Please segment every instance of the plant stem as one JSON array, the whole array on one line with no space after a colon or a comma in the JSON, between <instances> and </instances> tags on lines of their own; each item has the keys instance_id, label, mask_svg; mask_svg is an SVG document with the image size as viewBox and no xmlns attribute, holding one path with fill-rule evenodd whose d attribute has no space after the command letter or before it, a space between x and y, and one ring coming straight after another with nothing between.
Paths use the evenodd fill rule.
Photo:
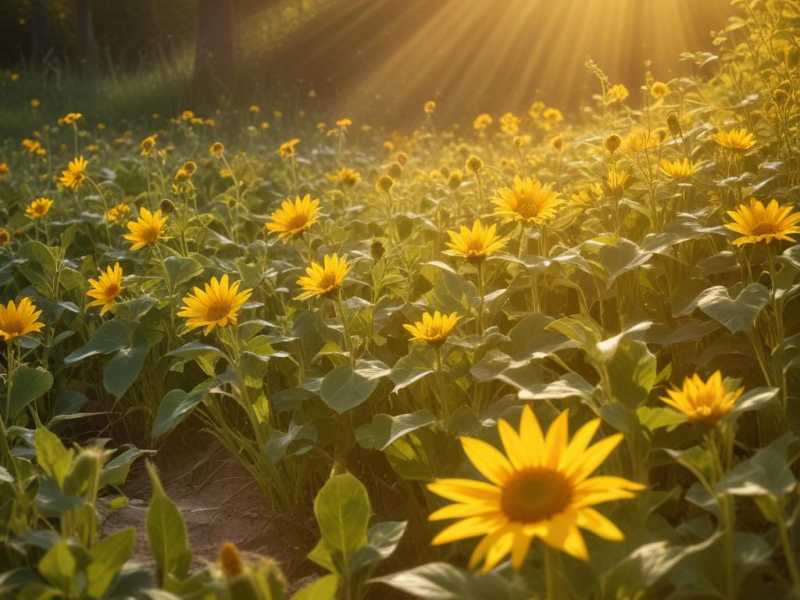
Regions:
<instances>
[{"instance_id":1,"label":"plant stem","mask_svg":"<svg viewBox=\"0 0 800 600\"><path fill-rule=\"evenodd\" d=\"M559 592L557 575L557 562L558 558L555 550L544 544L544 563L546 587L546 596L547 600L559 600L560 597Z\"/></svg>"}]
</instances>

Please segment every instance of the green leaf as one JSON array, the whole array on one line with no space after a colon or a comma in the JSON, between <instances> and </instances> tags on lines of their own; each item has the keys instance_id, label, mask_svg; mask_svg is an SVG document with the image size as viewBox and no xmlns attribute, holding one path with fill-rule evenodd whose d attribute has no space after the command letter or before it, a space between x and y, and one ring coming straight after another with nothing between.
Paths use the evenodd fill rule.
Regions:
<instances>
[{"instance_id":1,"label":"green leaf","mask_svg":"<svg viewBox=\"0 0 800 600\"><path fill-rule=\"evenodd\" d=\"M380 561L390 557L394 553L407 527L407 521L397 522L380 522L368 530L368 543L357 550L351 564L351 573L355 573Z\"/></svg>"},{"instance_id":2,"label":"green leaf","mask_svg":"<svg viewBox=\"0 0 800 600\"><path fill-rule=\"evenodd\" d=\"M584 399L590 399L594 392L594 387L579 375L575 373L566 373L562 379L546 383L531 385L519 390L518 397L522 400L544 400L563 399L571 397L576 397Z\"/></svg>"},{"instance_id":3,"label":"green leaf","mask_svg":"<svg viewBox=\"0 0 800 600\"><path fill-rule=\"evenodd\" d=\"M166 356L173 356L188 360L198 356L210 354L217 355L222 355L222 352L216 347L211 345L198 342L189 342L166 354Z\"/></svg>"},{"instance_id":4,"label":"green leaf","mask_svg":"<svg viewBox=\"0 0 800 600\"><path fill-rule=\"evenodd\" d=\"M166 494L154 466L148 462L147 467L152 489L150 501L146 515L146 525L151 552L158 569L159 579L162 585L168 578L183 579L187 576L192 556L189 545L186 527L180 511L173 502Z\"/></svg>"},{"instance_id":5,"label":"green leaf","mask_svg":"<svg viewBox=\"0 0 800 600\"><path fill-rule=\"evenodd\" d=\"M323 379L320 390L320 395L323 401L333 410L339 414L346 412L364 403L376 388L379 382L377 378L371 379L358 372L348 365L343 365L332 370Z\"/></svg>"},{"instance_id":6,"label":"green leaf","mask_svg":"<svg viewBox=\"0 0 800 600\"><path fill-rule=\"evenodd\" d=\"M397 360L391 372L390 377L395 385L393 393L397 392L434 373L433 367L434 361L433 352L427 348L414 347L408 354Z\"/></svg>"},{"instance_id":7,"label":"green leaf","mask_svg":"<svg viewBox=\"0 0 800 600\"><path fill-rule=\"evenodd\" d=\"M168 256L163 262L165 269L170 281L170 286L173 290L179 285L188 281L203 272L203 266L196 260L192 258L180 256Z\"/></svg>"},{"instance_id":8,"label":"green leaf","mask_svg":"<svg viewBox=\"0 0 800 600\"><path fill-rule=\"evenodd\" d=\"M501 345L500 349L517 361L546 358L549 354L568 348L574 348L576 344L558 331L547 329L548 325L553 322L553 318L542 314L534 313L526 316L515 325L509 332L510 341Z\"/></svg>"},{"instance_id":9,"label":"green leaf","mask_svg":"<svg viewBox=\"0 0 800 600\"><path fill-rule=\"evenodd\" d=\"M352 556L359 548L367 543L367 534L368 524L371 514L371 508L366 488L359 480L349 473L332 476L317 494L314 503L314 513L320 529L322 541L340 568L346 568Z\"/></svg>"},{"instance_id":10,"label":"green leaf","mask_svg":"<svg viewBox=\"0 0 800 600\"><path fill-rule=\"evenodd\" d=\"M137 378L143 367L150 346L145 339L138 339L133 346L121 348L109 362L103 368L103 379L104 389L117 398L121 398Z\"/></svg>"},{"instance_id":11,"label":"green leaf","mask_svg":"<svg viewBox=\"0 0 800 600\"><path fill-rule=\"evenodd\" d=\"M378 414L373 417L371 423L358 427L355 432L356 439L360 446L366 449L383 450L395 441L408 433L429 425L435 422L435 416L426 408L412 413L395 416L384 414Z\"/></svg>"},{"instance_id":12,"label":"green leaf","mask_svg":"<svg viewBox=\"0 0 800 600\"><path fill-rule=\"evenodd\" d=\"M787 458L789 450L796 452L798 439L794 434L788 433L774 441L768 446L761 449L749 459L738 464L726 474L717 486L717 491L742 496L753 496L768 495L778 498L791 492L794 488L797 482Z\"/></svg>"},{"instance_id":13,"label":"green leaf","mask_svg":"<svg viewBox=\"0 0 800 600\"><path fill-rule=\"evenodd\" d=\"M77 563L69 548L68 541L61 539L53 545L38 563L38 568L39 572L49 583L65 592L70 592L77 568Z\"/></svg>"},{"instance_id":14,"label":"green leaf","mask_svg":"<svg viewBox=\"0 0 800 600\"><path fill-rule=\"evenodd\" d=\"M199 385L189 392L179 389L170 390L161 400L156 417L153 424L151 435L155 438L162 436L172 430L184 420L204 399L208 389L216 383L212 380Z\"/></svg>"},{"instance_id":15,"label":"green leaf","mask_svg":"<svg viewBox=\"0 0 800 600\"><path fill-rule=\"evenodd\" d=\"M142 456L154 453L154 450L143 450L132 447L113 458L104 465L102 470L100 483L101 487L110 485L119 486L125 483L131 467L134 461Z\"/></svg>"},{"instance_id":16,"label":"green leaf","mask_svg":"<svg viewBox=\"0 0 800 600\"><path fill-rule=\"evenodd\" d=\"M59 437L42 426L37 428L34 434L34 444L36 452L36 459L37 463L45 473L53 477L59 485L63 485L65 479L71 468L74 452L72 449L68 449L64 446Z\"/></svg>"},{"instance_id":17,"label":"green leaf","mask_svg":"<svg viewBox=\"0 0 800 600\"><path fill-rule=\"evenodd\" d=\"M9 399L9 413L7 417L11 422L30 404L50 390L53 384L53 377L49 371L40 367L34 368L26 366L21 366L14 370L11 381L11 391Z\"/></svg>"},{"instance_id":18,"label":"green leaf","mask_svg":"<svg viewBox=\"0 0 800 600\"><path fill-rule=\"evenodd\" d=\"M769 301L770 293L766 287L759 283L751 283L741 291L735 299L731 298L727 289L723 286L714 286L702 292L694 302L701 311L724 326L733 334L750 330L759 314Z\"/></svg>"},{"instance_id":19,"label":"green leaf","mask_svg":"<svg viewBox=\"0 0 800 600\"><path fill-rule=\"evenodd\" d=\"M88 343L68 355L64 360L65 364L69 365L77 363L92 356L100 354L109 354L130 345L132 330L132 325L126 322L115 319L113 320L104 322L96 331Z\"/></svg>"},{"instance_id":20,"label":"green leaf","mask_svg":"<svg viewBox=\"0 0 800 600\"><path fill-rule=\"evenodd\" d=\"M657 379L657 360L644 343L625 339L619 346L611 359L607 364L610 382L611 392L615 399L635 408L645 403Z\"/></svg>"},{"instance_id":21,"label":"green leaf","mask_svg":"<svg viewBox=\"0 0 800 600\"><path fill-rule=\"evenodd\" d=\"M608 276L607 283L607 287L610 287L616 279L622 275L639 267L648 262L652 256L652 253L643 251L640 247L633 242L624 238L619 238L614 245L608 244L603 244L600 248L598 254L598 259L604 268Z\"/></svg>"},{"instance_id":22,"label":"green leaf","mask_svg":"<svg viewBox=\"0 0 800 600\"><path fill-rule=\"evenodd\" d=\"M525 594L522 590L511 590L512 583L503 575L492 573L485 575L479 575L459 569L447 563L436 562L426 564L404 571L369 580L370 583L383 583L417 598L440 600L494 600L502 598L524 598L531 597L530 593Z\"/></svg>"},{"instance_id":23,"label":"green leaf","mask_svg":"<svg viewBox=\"0 0 800 600\"><path fill-rule=\"evenodd\" d=\"M736 416L744 412L759 410L768 404L774 401L780 391L780 388L768 387L761 387L750 390L739 398L734 408L731 412L729 416Z\"/></svg>"},{"instance_id":24,"label":"green leaf","mask_svg":"<svg viewBox=\"0 0 800 600\"><path fill-rule=\"evenodd\" d=\"M292 596L292 600L332 600L336 598L336 594L339 583L339 577L333 573L319 578L302 588Z\"/></svg>"},{"instance_id":25,"label":"green leaf","mask_svg":"<svg viewBox=\"0 0 800 600\"><path fill-rule=\"evenodd\" d=\"M100 541L90 550L91 562L87 569L87 576L88 582L87 591L90 596L100 598L105 594L115 577L132 555L137 535L132 527L112 534Z\"/></svg>"}]
</instances>

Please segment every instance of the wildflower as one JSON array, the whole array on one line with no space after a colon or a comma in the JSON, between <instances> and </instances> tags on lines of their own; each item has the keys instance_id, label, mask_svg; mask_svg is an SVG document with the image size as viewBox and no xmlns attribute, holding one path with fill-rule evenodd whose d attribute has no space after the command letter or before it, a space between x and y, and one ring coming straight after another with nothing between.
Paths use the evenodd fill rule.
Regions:
<instances>
[{"instance_id":1,"label":"wildflower","mask_svg":"<svg viewBox=\"0 0 800 600\"><path fill-rule=\"evenodd\" d=\"M394 180L390 176L386 175L381 175L376 182L376 191L388 194L392 188L394 184Z\"/></svg>"},{"instance_id":2,"label":"wildflower","mask_svg":"<svg viewBox=\"0 0 800 600\"><path fill-rule=\"evenodd\" d=\"M85 294L94 300L87 305L91 307L96 306L101 307L100 313L101 317L114 308L116 301L122 290L123 271L118 262L109 267L104 271L100 271L99 279L89 279L90 290Z\"/></svg>"},{"instance_id":3,"label":"wildflower","mask_svg":"<svg viewBox=\"0 0 800 600\"><path fill-rule=\"evenodd\" d=\"M407 164L408 160L408 155L404 152L398 152L395 158L397 163L402 167L403 167Z\"/></svg>"},{"instance_id":4,"label":"wildflower","mask_svg":"<svg viewBox=\"0 0 800 600\"><path fill-rule=\"evenodd\" d=\"M793 212L791 205L781 205L773 198L766 207L761 201L751 198L748 204L742 204L735 210L727 212L728 216L735 222L726 224L726 228L742 235L733 242L736 246L759 243L770 243L774 240L794 241L793 235L800 234L800 212Z\"/></svg>"},{"instance_id":5,"label":"wildflower","mask_svg":"<svg viewBox=\"0 0 800 600\"><path fill-rule=\"evenodd\" d=\"M324 256L322 265L313 260L306 270L306 275L299 278L296 283L304 290L297 297L298 301L320 296L329 296L339 290L351 267L346 258L335 254Z\"/></svg>"},{"instance_id":6,"label":"wildflower","mask_svg":"<svg viewBox=\"0 0 800 600\"><path fill-rule=\"evenodd\" d=\"M316 223L319 218L319 201L307 194L302 197L296 196L294 200L288 199L284 200L279 209L272 213L270 222L266 224L266 228L269 232L276 233L282 241L286 242L292 238L300 235Z\"/></svg>"},{"instance_id":7,"label":"wildflower","mask_svg":"<svg viewBox=\"0 0 800 600\"><path fill-rule=\"evenodd\" d=\"M519 132L519 127L521 123L521 119L510 112L500 116L500 128L503 133L510 136L516 136Z\"/></svg>"},{"instance_id":8,"label":"wildflower","mask_svg":"<svg viewBox=\"0 0 800 600\"><path fill-rule=\"evenodd\" d=\"M181 114L180 119L184 121L191 121L195 118L195 114L193 111L189 110L184 110Z\"/></svg>"},{"instance_id":9,"label":"wildflower","mask_svg":"<svg viewBox=\"0 0 800 600\"><path fill-rule=\"evenodd\" d=\"M559 123L563 121L563 115L559 109L552 107L550 107L545 109L542 113L542 117L545 121L550 123L555 124Z\"/></svg>"},{"instance_id":10,"label":"wildflower","mask_svg":"<svg viewBox=\"0 0 800 600\"><path fill-rule=\"evenodd\" d=\"M88 167L88 162L81 155L68 163L67 169L63 171L58 182L64 188L75 190L79 188L87 178L86 172Z\"/></svg>"},{"instance_id":11,"label":"wildflower","mask_svg":"<svg viewBox=\"0 0 800 600\"><path fill-rule=\"evenodd\" d=\"M756 143L755 137L747 129L741 128L724 131L720 131L713 135L712 139L721 147L734 152L744 152L752 148Z\"/></svg>"},{"instance_id":12,"label":"wildflower","mask_svg":"<svg viewBox=\"0 0 800 600\"><path fill-rule=\"evenodd\" d=\"M622 140L619 135L615 134L611 134L605 138L604 142L604 146L607 151L612 154L621 146Z\"/></svg>"},{"instance_id":13,"label":"wildflower","mask_svg":"<svg viewBox=\"0 0 800 600\"><path fill-rule=\"evenodd\" d=\"M126 240L132 242L131 251L137 251L145 247L154 245L158 240L162 233L166 223L167 219L160 210L152 212L143 206L139 211L139 218L135 221L128 221L127 226L129 233L123 236Z\"/></svg>"},{"instance_id":14,"label":"wildflower","mask_svg":"<svg viewBox=\"0 0 800 600\"><path fill-rule=\"evenodd\" d=\"M662 397L661 400L672 407L685 414L690 421L712 425L731 412L737 400L745 392L743 387L731 391L726 389L720 371L716 371L705 383L700 376L696 374L684 379L682 388L673 388L667 391L668 396Z\"/></svg>"},{"instance_id":15,"label":"wildflower","mask_svg":"<svg viewBox=\"0 0 800 600\"><path fill-rule=\"evenodd\" d=\"M466 170L476 174L483 168L484 164L481 158L472 154L465 162L465 166Z\"/></svg>"},{"instance_id":16,"label":"wildflower","mask_svg":"<svg viewBox=\"0 0 800 600\"><path fill-rule=\"evenodd\" d=\"M678 160L670 161L665 159L661 161L660 166L662 172L669 177L673 179L683 180L688 179L695 175L698 171L702 163L690 161L689 159L685 158L682 160Z\"/></svg>"},{"instance_id":17,"label":"wildflower","mask_svg":"<svg viewBox=\"0 0 800 600\"><path fill-rule=\"evenodd\" d=\"M83 115L77 112L71 112L66 115L60 119L63 123L67 125L71 125L76 123L81 119Z\"/></svg>"},{"instance_id":18,"label":"wildflower","mask_svg":"<svg viewBox=\"0 0 800 600\"><path fill-rule=\"evenodd\" d=\"M508 221L518 221L528 224L541 224L555 216L557 207L561 203L558 193L554 191L551 184L543 184L537 180L529 178L521 178L517 175L514 179L512 186L499 189L496 197L493 201L496 207L495 214Z\"/></svg>"},{"instance_id":19,"label":"wildflower","mask_svg":"<svg viewBox=\"0 0 800 600\"><path fill-rule=\"evenodd\" d=\"M31 108L35 110L39 108L41 104L39 100L34 98L30 100L30 104Z\"/></svg>"},{"instance_id":20,"label":"wildflower","mask_svg":"<svg viewBox=\"0 0 800 600\"><path fill-rule=\"evenodd\" d=\"M529 108L528 113L531 119L535 121L541 118L542 114L546 107L543 101L538 100L533 102Z\"/></svg>"},{"instance_id":21,"label":"wildflower","mask_svg":"<svg viewBox=\"0 0 800 600\"><path fill-rule=\"evenodd\" d=\"M140 143L140 156L150 156L154 150L156 146L157 142L157 134L153 134L143 139Z\"/></svg>"},{"instance_id":22,"label":"wildflower","mask_svg":"<svg viewBox=\"0 0 800 600\"><path fill-rule=\"evenodd\" d=\"M260 129L265 130L269 129L270 128L270 124L266 121L262 121L259 125Z\"/></svg>"},{"instance_id":23,"label":"wildflower","mask_svg":"<svg viewBox=\"0 0 800 600\"><path fill-rule=\"evenodd\" d=\"M130 213L131 209L129 205L123 202L121 202L116 205L110 208L105 214L105 218L108 223L114 223L120 220L125 217Z\"/></svg>"},{"instance_id":24,"label":"wildflower","mask_svg":"<svg viewBox=\"0 0 800 600\"><path fill-rule=\"evenodd\" d=\"M51 199L44 197L39 197L32 201L26 209L25 212L27 217L33 220L38 220L43 218L48 214L54 203Z\"/></svg>"},{"instance_id":25,"label":"wildflower","mask_svg":"<svg viewBox=\"0 0 800 600\"><path fill-rule=\"evenodd\" d=\"M37 310L37 308L30 298L24 297L16 304L12 299L6 306L0 305L0 336L7 344L18 337L23 336L40 331L45 326L38 320L41 315L41 310Z\"/></svg>"},{"instance_id":26,"label":"wildflower","mask_svg":"<svg viewBox=\"0 0 800 600\"><path fill-rule=\"evenodd\" d=\"M437 106L435 101L431 100L424 102L424 104L423 109L425 113L425 114L430 115L434 113L436 109Z\"/></svg>"},{"instance_id":27,"label":"wildflower","mask_svg":"<svg viewBox=\"0 0 800 600\"><path fill-rule=\"evenodd\" d=\"M342 118L336 121L336 125L340 130L345 131L353 124L352 120L348 118Z\"/></svg>"},{"instance_id":28,"label":"wildflower","mask_svg":"<svg viewBox=\"0 0 800 600\"><path fill-rule=\"evenodd\" d=\"M253 114L258 114L262 111L261 110L260 106L254 104L249 106L248 111Z\"/></svg>"},{"instance_id":29,"label":"wildflower","mask_svg":"<svg viewBox=\"0 0 800 600\"><path fill-rule=\"evenodd\" d=\"M654 99L658 100L666 96L669 92L669 87L664 82L656 81L651 85L649 90L651 95Z\"/></svg>"},{"instance_id":30,"label":"wildflower","mask_svg":"<svg viewBox=\"0 0 800 600\"><path fill-rule=\"evenodd\" d=\"M176 182L180 182L190 180L197 170L197 164L193 161L187 161L177 170L174 179Z\"/></svg>"},{"instance_id":31,"label":"wildflower","mask_svg":"<svg viewBox=\"0 0 800 600\"><path fill-rule=\"evenodd\" d=\"M475 568L483 561L482 572L488 572L510 553L512 566L518 570L523 563L532 541L537 537L550 546L581 560L588 560L588 554L580 527L604 539L617 542L624 538L623 533L592 506L608 501L632 498L635 492L644 489L642 485L617 476L590 477L622 440L621 433L609 436L590 446L590 442L600 425L600 418L582 425L570 442L568 434L568 411L562 412L544 435L532 410L527 406L523 409L519 433L503 419L498 420L498 429L505 452L501 452L491 445L476 438L460 437L466 457L489 482L464 479L439 479L428 485L429 491L455 502L430 514L429 520L460 519L436 535L432 543L439 545L473 537L484 536L471 555L470 567Z\"/></svg>"},{"instance_id":32,"label":"wildflower","mask_svg":"<svg viewBox=\"0 0 800 600\"><path fill-rule=\"evenodd\" d=\"M487 113L482 113L475 118L473 122L473 126L474 130L479 132L483 131L489 127L493 123L493 119L491 115Z\"/></svg>"},{"instance_id":33,"label":"wildflower","mask_svg":"<svg viewBox=\"0 0 800 600\"><path fill-rule=\"evenodd\" d=\"M26 138L22 140L21 144L29 153L41 156L46 154L46 150L42 146L40 141L32 139Z\"/></svg>"},{"instance_id":34,"label":"wildflower","mask_svg":"<svg viewBox=\"0 0 800 600\"><path fill-rule=\"evenodd\" d=\"M615 168L611 168L608 172L604 186L609 196L616 197L620 197L631 182L629 173L625 171Z\"/></svg>"},{"instance_id":35,"label":"wildflower","mask_svg":"<svg viewBox=\"0 0 800 600\"><path fill-rule=\"evenodd\" d=\"M225 149L224 145L220 142L213 142L209 148L209 152L212 157L216 158L220 158L224 155Z\"/></svg>"},{"instance_id":36,"label":"wildflower","mask_svg":"<svg viewBox=\"0 0 800 600\"><path fill-rule=\"evenodd\" d=\"M463 181L463 172L459 169L454 169L450 174L448 180L448 186L451 190L455 190L459 188Z\"/></svg>"},{"instance_id":37,"label":"wildflower","mask_svg":"<svg viewBox=\"0 0 800 600\"><path fill-rule=\"evenodd\" d=\"M440 345L445 342L457 324L461 317L455 312L448 315L440 313L437 309L433 315L427 312L423 313L421 321L417 321L412 324L404 324L403 326L411 335L411 341L416 341L425 342L432 345Z\"/></svg>"},{"instance_id":38,"label":"wildflower","mask_svg":"<svg viewBox=\"0 0 800 600\"><path fill-rule=\"evenodd\" d=\"M479 219L475 219L471 230L462 225L459 232L451 230L447 232L450 240L447 244L449 250L445 253L475 261L479 261L500 250L505 246L507 239L496 235L496 225L484 227Z\"/></svg>"},{"instance_id":39,"label":"wildflower","mask_svg":"<svg viewBox=\"0 0 800 600\"><path fill-rule=\"evenodd\" d=\"M328 175L328 179L332 182L340 184L347 187L351 187L357 184L361 180L361 176L359 172L353 169L345 167L342 167L337 171Z\"/></svg>"},{"instance_id":40,"label":"wildflower","mask_svg":"<svg viewBox=\"0 0 800 600\"><path fill-rule=\"evenodd\" d=\"M224 274L219 280L213 276L210 281L204 284L204 290L194 286L193 292L183 297L183 305L177 316L187 319L186 326L190 330L204 326L204 334L208 335L213 329L237 323L238 312L251 295L252 290L239 291L240 281L229 284L228 274Z\"/></svg>"},{"instance_id":41,"label":"wildflower","mask_svg":"<svg viewBox=\"0 0 800 600\"><path fill-rule=\"evenodd\" d=\"M624 141L626 149L633 153L638 153L657 148L663 139L659 137L655 131L642 128L637 128L630 132Z\"/></svg>"},{"instance_id":42,"label":"wildflower","mask_svg":"<svg viewBox=\"0 0 800 600\"><path fill-rule=\"evenodd\" d=\"M0 228L0 247L7 245L11 239L11 235L9 230L5 228Z\"/></svg>"},{"instance_id":43,"label":"wildflower","mask_svg":"<svg viewBox=\"0 0 800 600\"><path fill-rule=\"evenodd\" d=\"M625 101L629 96L629 92L626 86L622 84L615 84L610 87L607 92L607 103L610 104L617 103L621 103Z\"/></svg>"},{"instance_id":44,"label":"wildflower","mask_svg":"<svg viewBox=\"0 0 800 600\"><path fill-rule=\"evenodd\" d=\"M295 138L283 143L279 148L279 153L280 157L284 159L293 158L295 155L296 149L295 151L296 146L300 143L300 139Z\"/></svg>"}]
</instances>

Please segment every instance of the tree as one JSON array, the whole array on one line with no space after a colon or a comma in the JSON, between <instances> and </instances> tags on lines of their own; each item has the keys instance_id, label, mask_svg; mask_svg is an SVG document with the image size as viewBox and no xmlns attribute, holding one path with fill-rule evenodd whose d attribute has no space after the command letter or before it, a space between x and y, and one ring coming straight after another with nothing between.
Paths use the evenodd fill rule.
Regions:
<instances>
[{"instance_id":1,"label":"tree","mask_svg":"<svg viewBox=\"0 0 800 600\"><path fill-rule=\"evenodd\" d=\"M30 32L31 56L31 62L37 66L50 49L49 36L49 22L47 5L46 0L32 0L31 5Z\"/></svg>"},{"instance_id":2,"label":"tree","mask_svg":"<svg viewBox=\"0 0 800 600\"><path fill-rule=\"evenodd\" d=\"M87 78L93 78L97 75L98 59L98 48L94 28L91 0L76 0L76 25L78 40L79 62L81 75Z\"/></svg>"},{"instance_id":3,"label":"tree","mask_svg":"<svg viewBox=\"0 0 800 600\"><path fill-rule=\"evenodd\" d=\"M230 93L234 79L235 60L234 13L232 0L198 0L197 11L197 25L196 48L193 81L193 93L195 102L212 101Z\"/></svg>"}]
</instances>

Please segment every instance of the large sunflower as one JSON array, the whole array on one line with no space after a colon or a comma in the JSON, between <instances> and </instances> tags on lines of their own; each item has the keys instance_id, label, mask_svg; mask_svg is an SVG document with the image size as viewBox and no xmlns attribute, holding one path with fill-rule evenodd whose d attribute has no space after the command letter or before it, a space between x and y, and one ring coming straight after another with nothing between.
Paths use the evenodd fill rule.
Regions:
<instances>
[{"instance_id":1,"label":"large sunflower","mask_svg":"<svg viewBox=\"0 0 800 600\"><path fill-rule=\"evenodd\" d=\"M18 337L23 336L40 331L45 326L38 320L41 315L41 311L33 303L30 298L24 297L17 304L12 300L8 302L6 306L0 305L0 337L7 343Z\"/></svg>"},{"instance_id":2,"label":"large sunflower","mask_svg":"<svg viewBox=\"0 0 800 600\"><path fill-rule=\"evenodd\" d=\"M781 205L773 198L766 207L761 201L751 198L749 204L741 204L735 211L728 211L728 215L735 222L726 224L728 229L742 235L733 242L736 246L763 242L768 244L774 240L794 241L792 235L800 233L800 213L792 211L792 205Z\"/></svg>"},{"instance_id":3,"label":"large sunflower","mask_svg":"<svg viewBox=\"0 0 800 600\"><path fill-rule=\"evenodd\" d=\"M132 243L131 250L136 251L141 249L146 246L153 245L156 243L161 235L168 218L163 216L161 210L157 210L152 212L143 206L139 211L139 216L137 220L128 222L127 227L130 232L122 237Z\"/></svg>"},{"instance_id":4,"label":"large sunflower","mask_svg":"<svg viewBox=\"0 0 800 600\"><path fill-rule=\"evenodd\" d=\"M351 267L346 258L334 254L324 256L322 265L314 261L306 269L306 276L299 277L297 282L303 291L296 297L300 300L304 300L319 296L328 296L339 290Z\"/></svg>"},{"instance_id":5,"label":"large sunflower","mask_svg":"<svg viewBox=\"0 0 800 600\"><path fill-rule=\"evenodd\" d=\"M65 188L74 190L79 188L87 178L86 172L88 167L88 163L83 156L79 156L68 163L68 167L62 173L58 181L59 185Z\"/></svg>"},{"instance_id":6,"label":"large sunflower","mask_svg":"<svg viewBox=\"0 0 800 600\"><path fill-rule=\"evenodd\" d=\"M622 440L620 433L589 445L600 424L600 419L592 420L580 428L570 442L568 432L568 411L562 412L544 435L532 410L527 406L523 409L519 433L502 419L498 421L498 429L506 454L476 438L462 437L461 442L467 457L488 482L463 479L440 479L428 485L429 490L455 502L430 514L430 520L459 519L435 536L432 544L439 545L473 537L484 536L472 553L469 567L474 568L483 561L483 572L489 571L510 553L513 567L520 568L533 540L537 537L550 546L585 561L588 555L580 527L611 541L623 540L622 532L592 506L607 501L630 498L645 486L614 475L590 477Z\"/></svg>"},{"instance_id":7,"label":"large sunflower","mask_svg":"<svg viewBox=\"0 0 800 600\"><path fill-rule=\"evenodd\" d=\"M685 378L681 388L673 388L667 391L667 396L661 398L662 401L686 415L688 420L712 425L731 412L737 401L744 391L743 387L733 390L726 389L720 370L716 372L704 382L699 375L695 374L691 377Z\"/></svg>"},{"instance_id":8,"label":"large sunflower","mask_svg":"<svg viewBox=\"0 0 800 600\"><path fill-rule=\"evenodd\" d=\"M270 232L277 233L280 239L285 242L292 238L300 235L317 222L319 218L319 199L313 199L307 194L303 197L297 196L294 200L288 199L284 200L279 209L272 213L270 222L266 224L266 229Z\"/></svg>"},{"instance_id":9,"label":"large sunflower","mask_svg":"<svg viewBox=\"0 0 800 600\"><path fill-rule=\"evenodd\" d=\"M452 332L461 317L457 313L443 314L438 310L432 315L427 312L423 313L421 321L417 321L412 324L404 324L403 326L411 335L411 341L427 342L427 343L435 346L444 343Z\"/></svg>"},{"instance_id":10,"label":"large sunflower","mask_svg":"<svg viewBox=\"0 0 800 600\"><path fill-rule=\"evenodd\" d=\"M186 319L186 324L189 330L204 327L204 334L207 335L215 328L237 323L239 310L249 298L253 290L248 289L239 292L240 280L230 284L228 275L224 274L219 280L213 276L210 281L204 284L204 290L194 286L193 292L183 298L183 306L177 315Z\"/></svg>"},{"instance_id":11,"label":"large sunflower","mask_svg":"<svg viewBox=\"0 0 800 600\"><path fill-rule=\"evenodd\" d=\"M107 267L106 271L101 271L98 279L89 279L90 290L85 294L93 299L87 306L97 306L101 307L101 316L114 308L116 301L122 290L123 271L118 262L111 266Z\"/></svg>"},{"instance_id":12,"label":"large sunflower","mask_svg":"<svg viewBox=\"0 0 800 600\"><path fill-rule=\"evenodd\" d=\"M51 199L44 197L39 197L32 201L26 209L25 212L27 217L33 220L38 220L43 218L48 214L54 203Z\"/></svg>"},{"instance_id":13,"label":"large sunflower","mask_svg":"<svg viewBox=\"0 0 800 600\"><path fill-rule=\"evenodd\" d=\"M498 190L497 196L493 201L496 207L495 211L496 215L509 221L519 221L529 224L540 224L554 217L560 201L558 193L553 189L551 184L543 184L537 180L515 176L511 187L505 187Z\"/></svg>"},{"instance_id":14,"label":"large sunflower","mask_svg":"<svg viewBox=\"0 0 800 600\"><path fill-rule=\"evenodd\" d=\"M448 249L445 253L475 261L479 261L500 250L505 246L507 239L496 234L496 224L486 227L476 218L471 230L462 225L458 232L451 230L447 232L451 240L447 243Z\"/></svg>"}]
</instances>

